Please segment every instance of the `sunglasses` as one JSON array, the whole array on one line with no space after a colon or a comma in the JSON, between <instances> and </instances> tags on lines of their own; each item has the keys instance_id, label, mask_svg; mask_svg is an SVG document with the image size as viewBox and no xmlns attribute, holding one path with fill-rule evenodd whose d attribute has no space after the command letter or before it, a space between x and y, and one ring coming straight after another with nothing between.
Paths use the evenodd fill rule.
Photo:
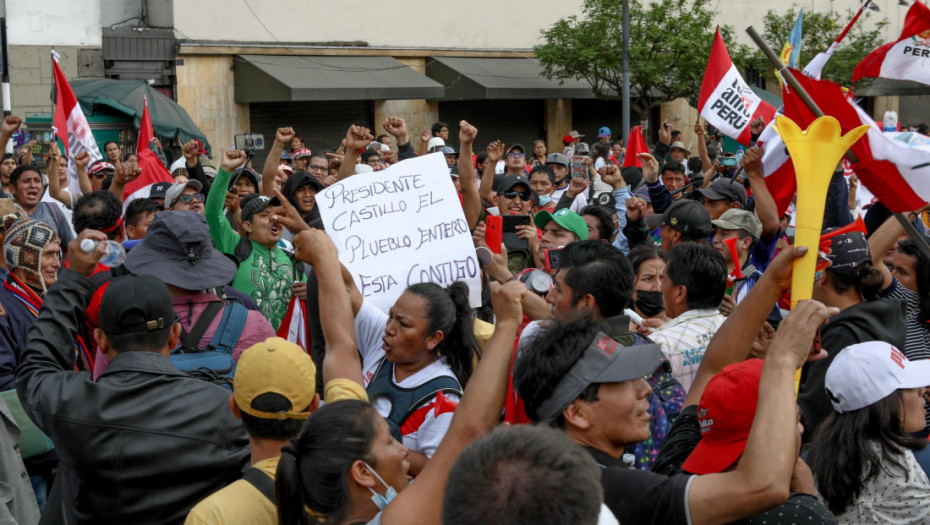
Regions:
<instances>
[{"instance_id":1,"label":"sunglasses","mask_svg":"<svg viewBox=\"0 0 930 525\"><path fill-rule=\"evenodd\" d=\"M90 178L91 177L98 179L103 179L106 177L107 173L103 172L100 172L96 173L90 174Z\"/></svg>"},{"instance_id":2,"label":"sunglasses","mask_svg":"<svg viewBox=\"0 0 930 525\"><path fill-rule=\"evenodd\" d=\"M529 192L521 192L515 191L509 190L511 191L504 191L497 194L504 197L508 199L514 199L518 196L524 201L529 201L533 195Z\"/></svg>"},{"instance_id":3,"label":"sunglasses","mask_svg":"<svg viewBox=\"0 0 930 525\"><path fill-rule=\"evenodd\" d=\"M512 152L508 154L509 159L510 158L524 158L526 154L522 153Z\"/></svg>"},{"instance_id":4,"label":"sunglasses","mask_svg":"<svg viewBox=\"0 0 930 525\"><path fill-rule=\"evenodd\" d=\"M205 196L200 193L195 194L189 194L180 196L177 201L185 204L189 204L194 201L199 202L205 202Z\"/></svg>"}]
</instances>

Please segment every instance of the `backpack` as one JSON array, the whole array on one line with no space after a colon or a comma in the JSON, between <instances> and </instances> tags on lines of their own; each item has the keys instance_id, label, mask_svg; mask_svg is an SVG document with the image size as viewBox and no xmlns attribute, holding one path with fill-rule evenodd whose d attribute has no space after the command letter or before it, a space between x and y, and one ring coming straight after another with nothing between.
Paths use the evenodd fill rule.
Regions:
<instances>
[{"instance_id":1,"label":"backpack","mask_svg":"<svg viewBox=\"0 0 930 525\"><path fill-rule=\"evenodd\" d=\"M170 360L178 369L190 376L209 381L231 390L236 364L232 354L244 328L248 313L247 307L237 302L212 301L207 306L189 332L182 331L179 347L171 352ZM197 348L204 334L221 309L223 312L216 333L210 342L202 349Z\"/></svg>"},{"instance_id":2,"label":"backpack","mask_svg":"<svg viewBox=\"0 0 930 525\"><path fill-rule=\"evenodd\" d=\"M462 396L462 389L457 379L449 376L440 376L432 379L415 388L404 388L392 383L393 364L384 357L381 362L366 390L372 403L377 399L383 397L388 398L391 402L391 409L389 415L385 418L394 437L398 442L402 440L402 426L416 410L432 401L440 393L452 393Z\"/></svg>"}]
</instances>

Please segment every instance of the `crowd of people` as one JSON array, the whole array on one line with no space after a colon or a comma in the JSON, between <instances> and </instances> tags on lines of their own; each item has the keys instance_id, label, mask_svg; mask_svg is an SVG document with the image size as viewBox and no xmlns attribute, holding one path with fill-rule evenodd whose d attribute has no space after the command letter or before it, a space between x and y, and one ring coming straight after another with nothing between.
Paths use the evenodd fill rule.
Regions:
<instances>
[{"instance_id":1,"label":"crowd of people","mask_svg":"<svg viewBox=\"0 0 930 525\"><path fill-rule=\"evenodd\" d=\"M0 523L362 524L928 523L930 487L925 396L930 377L930 260L881 202L859 203L838 165L827 200L812 298L789 308L792 267L810 248L793 245L794 208L779 210L763 176L761 147L726 152L716 132L695 124L698 156L692 157L675 127L664 121L650 152L630 152L603 126L592 146L574 129L555 153L540 139L530 149L485 136L463 119L455 139L442 121L412 137L403 118L391 116L382 123L383 134L352 124L336 149L307 143L290 127L279 128L259 170L245 152L230 147L209 159L196 139L170 152L155 140L150 146L173 178L125 196L125 188L141 175L137 154L114 142L101 145L106 158L65 157L54 144L40 167L21 151L0 161L0 274L1 487ZM326 229L315 197L348 177L369 176L417 156L441 154L446 168L428 177L449 178L462 207L447 212L467 222L481 271L480 307L470 305L468 284L411 283L386 312L362 294ZM1 150L23 121L10 115L0 129ZM905 217L925 237L927 207ZM290 321L297 308L306 337L294 337ZM68 165L75 168L79 193L69 184ZM766 123L754 121L753 141Z\"/></svg>"}]
</instances>

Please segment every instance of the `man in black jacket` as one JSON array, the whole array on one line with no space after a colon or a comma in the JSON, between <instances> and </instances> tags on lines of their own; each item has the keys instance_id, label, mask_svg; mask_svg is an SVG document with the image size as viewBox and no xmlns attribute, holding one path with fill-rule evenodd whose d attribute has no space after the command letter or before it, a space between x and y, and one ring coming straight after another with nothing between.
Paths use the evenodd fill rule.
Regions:
<instances>
[{"instance_id":1,"label":"man in black jacket","mask_svg":"<svg viewBox=\"0 0 930 525\"><path fill-rule=\"evenodd\" d=\"M228 390L183 374L167 359L170 350L176 346L180 331L166 286L156 278L148 276L125 276L112 280L103 294L96 340L112 364L94 383L88 373L74 373L74 338L95 285L88 279L104 252L105 234L87 229L72 244L69 268L61 274L59 285L50 290L29 335L17 375L17 390L26 412L53 441L62 463L53 492L58 491L46 510L45 522L92 523L180 523L195 503L239 477L248 460L247 435L228 409ZM80 250L80 241L86 238L99 242L93 255Z\"/></svg>"}]
</instances>

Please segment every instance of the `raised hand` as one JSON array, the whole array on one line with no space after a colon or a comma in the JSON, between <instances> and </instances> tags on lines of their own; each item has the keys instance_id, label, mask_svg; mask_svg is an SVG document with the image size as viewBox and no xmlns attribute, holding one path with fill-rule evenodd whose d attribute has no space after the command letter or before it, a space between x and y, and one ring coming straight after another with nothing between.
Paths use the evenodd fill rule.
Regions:
<instances>
[{"instance_id":1,"label":"raised hand","mask_svg":"<svg viewBox=\"0 0 930 525\"><path fill-rule=\"evenodd\" d=\"M658 181L659 173L659 165L657 160L650 153L638 153L637 157L643 165L642 171L643 171L644 180L650 183L654 183Z\"/></svg>"},{"instance_id":2,"label":"raised hand","mask_svg":"<svg viewBox=\"0 0 930 525\"><path fill-rule=\"evenodd\" d=\"M291 140L295 137L296 134L292 127L283 127L277 129L275 137L275 141L283 145L290 144Z\"/></svg>"},{"instance_id":3,"label":"raised hand","mask_svg":"<svg viewBox=\"0 0 930 525\"><path fill-rule=\"evenodd\" d=\"M0 128L0 133L8 135L12 135L16 131L19 129L23 121L22 117L14 115L10 115L5 117L2 124L2 128Z\"/></svg>"},{"instance_id":4,"label":"raised hand","mask_svg":"<svg viewBox=\"0 0 930 525\"><path fill-rule=\"evenodd\" d=\"M356 152L363 149L368 146L374 138L369 129L361 126L352 125L349 128L346 135L346 151L354 151Z\"/></svg>"},{"instance_id":5,"label":"raised hand","mask_svg":"<svg viewBox=\"0 0 930 525\"><path fill-rule=\"evenodd\" d=\"M237 168L245 163L247 159L247 155L244 151L233 149L227 149L221 157L221 169L230 173L231 173Z\"/></svg>"},{"instance_id":6,"label":"raised hand","mask_svg":"<svg viewBox=\"0 0 930 525\"><path fill-rule=\"evenodd\" d=\"M467 122L467 121L463 120L460 123L459 141L462 147L473 144L478 132L478 129Z\"/></svg>"},{"instance_id":7,"label":"raised hand","mask_svg":"<svg viewBox=\"0 0 930 525\"><path fill-rule=\"evenodd\" d=\"M502 159L505 151L505 144L498 140L496 140L488 145L487 149L488 157L489 161L492 166L498 162Z\"/></svg>"}]
</instances>

